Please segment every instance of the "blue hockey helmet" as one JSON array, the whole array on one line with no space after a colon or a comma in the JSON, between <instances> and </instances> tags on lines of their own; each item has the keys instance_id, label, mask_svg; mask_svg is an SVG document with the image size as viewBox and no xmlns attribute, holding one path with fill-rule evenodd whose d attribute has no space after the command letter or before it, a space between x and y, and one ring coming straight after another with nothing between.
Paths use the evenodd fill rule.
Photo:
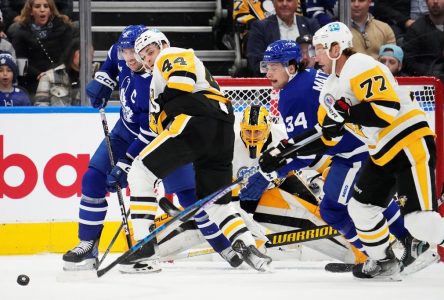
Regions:
<instances>
[{"instance_id":1,"label":"blue hockey helmet","mask_svg":"<svg viewBox=\"0 0 444 300\"><path fill-rule=\"evenodd\" d=\"M270 44L266 49L264 53L263 59L260 64L261 72L266 73L268 63L280 63L287 67L290 61L295 60L296 64L300 64L302 60L301 50L299 46L295 41L287 40L279 40Z\"/></svg>"},{"instance_id":2,"label":"blue hockey helmet","mask_svg":"<svg viewBox=\"0 0 444 300\"><path fill-rule=\"evenodd\" d=\"M117 43L117 47L120 49L130 49L134 48L135 42L138 36L142 33L148 29L145 25L130 25L126 27L125 27L122 32L119 38Z\"/></svg>"}]
</instances>

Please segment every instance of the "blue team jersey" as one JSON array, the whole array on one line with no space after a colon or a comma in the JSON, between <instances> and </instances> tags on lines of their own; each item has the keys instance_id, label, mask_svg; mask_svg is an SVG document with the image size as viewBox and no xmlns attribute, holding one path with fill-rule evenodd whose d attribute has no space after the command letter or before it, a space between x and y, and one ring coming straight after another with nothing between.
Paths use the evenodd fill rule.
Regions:
<instances>
[{"instance_id":1,"label":"blue team jersey","mask_svg":"<svg viewBox=\"0 0 444 300\"><path fill-rule=\"evenodd\" d=\"M137 156L138 154L155 136L149 128L149 93L152 76L144 72L138 73L132 72L118 52L117 46L113 45L108 52L108 56L100 70L107 73L111 78L118 79L119 97L121 104L120 117L125 127L137 138L130 146L127 151L127 155L133 158Z\"/></svg>"},{"instance_id":2,"label":"blue team jersey","mask_svg":"<svg viewBox=\"0 0 444 300\"><path fill-rule=\"evenodd\" d=\"M329 75L314 69L306 69L292 78L280 92L279 97L278 109L285 124L288 137L293 138L306 130L314 127L318 122L319 96L325 81ZM351 134L346 132L340 142L335 146L329 149L325 154L333 156L333 159L345 159L351 163L362 160L368 156L366 146ZM290 170L299 169L307 166L312 162L314 157L305 159L296 159L279 171L279 174L283 175Z\"/></svg>"},{"instance_id":3,"label":"blue team jersey","mask_svg":"<svg viewBox=\"0 0 444 300\"><path fill-rule=\"evenodd\" d=\"M32 106L32 104L28 95L23 91L20 88L14 87L12 92L4 92L0 91L0 106Z\"/></svg>"}]
</instances>

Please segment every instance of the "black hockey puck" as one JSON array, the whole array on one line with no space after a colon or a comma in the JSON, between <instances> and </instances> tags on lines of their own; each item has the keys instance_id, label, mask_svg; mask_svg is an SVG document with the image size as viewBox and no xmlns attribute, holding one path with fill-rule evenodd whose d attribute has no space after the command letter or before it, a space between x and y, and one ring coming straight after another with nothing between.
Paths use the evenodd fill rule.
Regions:
<instances>
[{"instance_id":1,"label":"black hockey puck","mask_svg":"<svg viewBox=\"0 0 444 300\"><path fill-rule=\"evenodd\" d=\"M18 284L23 286L28 285L29 281L30 283L30 278L26 275L22 274L17 277L17 282Z\"/></svg>"}]
</instances>

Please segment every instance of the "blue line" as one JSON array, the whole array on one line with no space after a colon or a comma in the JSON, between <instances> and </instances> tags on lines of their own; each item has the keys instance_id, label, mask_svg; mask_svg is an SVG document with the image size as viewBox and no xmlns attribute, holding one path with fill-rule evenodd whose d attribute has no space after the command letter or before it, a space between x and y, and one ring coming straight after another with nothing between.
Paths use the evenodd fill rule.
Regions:
<instances>
[{"instance_id":1,"label":"blue line","mask_svg":"<svg viewBox=\"0 0 444 300\"><path fill-rule=\"evenodd\" d=\"M97 113L98 109L92 107L82 106L53 107L51 106L47 107L25 106L19 107L0 107L0 114L37 114L60 113ZM110 106L105 109L106 112L117 113L120 111L120 106Z\"/></svg>"}]
</instances>

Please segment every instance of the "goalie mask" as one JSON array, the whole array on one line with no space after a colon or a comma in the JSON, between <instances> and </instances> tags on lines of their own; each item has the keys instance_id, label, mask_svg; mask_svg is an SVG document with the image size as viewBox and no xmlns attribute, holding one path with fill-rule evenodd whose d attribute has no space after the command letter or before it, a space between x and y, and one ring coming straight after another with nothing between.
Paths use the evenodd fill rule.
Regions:
<instances>
[{"instance_id":1,"label":"goalie mask","mask_svg":"<svg viewBox=\"0 0 444 300\"><path fill-rule=\"evenodd\" d=\"M261 73L267 73L269 63L278 63L282 64L286 69L292 60L299 68L302 58L301 51L299 45L295 41L287 40L278 40L269 45L266 49L264 53L263 59L260 63L260 69Z\"/></svg>"},{"instance_id":2,"label":"goalie mask","mask_svg":"<svg viewBox=\"0 0 444 300\"><path fill-rule=\"evenodd\" d=\"M245 109L242 120L240 124L240 133L242 140L248 149L250 158L255 158L259 157L262 150L270 134L271 126L267 109L263 106L257 105L251 105Z\"/></svg>"}]
</instances>

